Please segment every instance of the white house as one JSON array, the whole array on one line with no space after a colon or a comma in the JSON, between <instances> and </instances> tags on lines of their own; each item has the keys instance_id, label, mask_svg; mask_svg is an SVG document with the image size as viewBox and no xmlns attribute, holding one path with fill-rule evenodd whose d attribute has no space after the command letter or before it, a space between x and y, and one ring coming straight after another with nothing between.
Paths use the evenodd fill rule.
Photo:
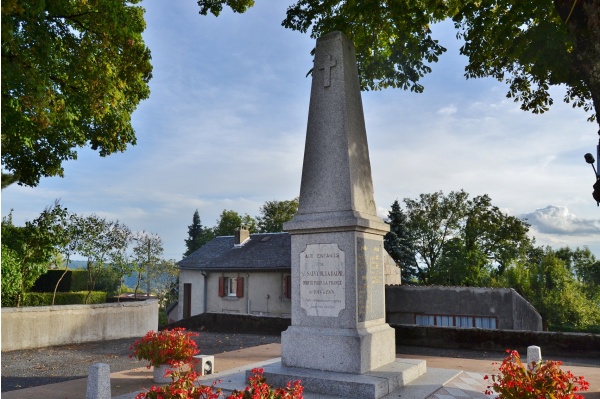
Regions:
<instances>
[{"instance_id":1,"label":"white house","mask_svg":"<svg viewBox=\"0 0 600 399\"><path fill-rule=\"evenodd\" d=\"M178 263L180 271L179 280L179 304L169 313L169 318L173 321L203 313L229 313L286 317L290 317L291 311L291 239L289 233L278 233L250 234L247 229L241 228L232 236L218 236ZM400 270L386 252L384 263L386 274L386 284L400 284Z\"/></svg>"}]
</instances>

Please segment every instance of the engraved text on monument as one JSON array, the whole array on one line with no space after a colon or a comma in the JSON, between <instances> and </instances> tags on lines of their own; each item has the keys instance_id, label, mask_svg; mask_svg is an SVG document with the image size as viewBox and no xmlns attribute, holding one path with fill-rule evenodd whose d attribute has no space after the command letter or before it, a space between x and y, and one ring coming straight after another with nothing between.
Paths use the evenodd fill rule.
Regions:
<instances>
[{"instance_id":1,"label":"engraved text on monument","mask_svg":"<svg viewBox=\"0 0 600 399\"><path fill-rule=\"evenodd\" d=\"M306 311L307 315L316 316L337 317L340 311L345 308L345 261L344 252L340 250L337 244L311 244L306 247L305 251L300 253L300 305Z\"/></svg>"}]
</instances>

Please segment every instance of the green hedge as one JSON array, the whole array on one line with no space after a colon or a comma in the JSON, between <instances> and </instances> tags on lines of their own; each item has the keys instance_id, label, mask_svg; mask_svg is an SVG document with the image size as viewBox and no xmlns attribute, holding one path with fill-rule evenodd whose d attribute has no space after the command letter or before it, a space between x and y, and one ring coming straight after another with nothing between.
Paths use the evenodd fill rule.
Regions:
<instances>
[{"instance_id":1,"label":"green hedge","mask_svg":"<svg viewBox=\"0 0 600 399\"><path fill-rule=\"evenodd\" d=\"M50 306L52 302L53 293L45 292L40 293L38 292L30 292L23 295L21 306ZM85 299L88 293L87 291L80 291L78 292L63 292L59 293L57 292L54 305L58 305L85 304ZM105 303L107 295L106 292L93 291L90 296L89 304L96 304Z\"/></svg>"},{"instance_id":2,"label":"green hedge","mask_svg":"<svg viewBox=\"0 0 600 399\"><path fill-rule=\"evenodd\" d=\"M80 269L78 270L68 270L67 272L59 284L57 292L74 292L87 290L88 284L88 274L87 270ZM37 279L31 291L36 292L54 292L57 283L63 274L65 269L57 269L55 270L49 270Z\"/></svg>"}]
</instances>

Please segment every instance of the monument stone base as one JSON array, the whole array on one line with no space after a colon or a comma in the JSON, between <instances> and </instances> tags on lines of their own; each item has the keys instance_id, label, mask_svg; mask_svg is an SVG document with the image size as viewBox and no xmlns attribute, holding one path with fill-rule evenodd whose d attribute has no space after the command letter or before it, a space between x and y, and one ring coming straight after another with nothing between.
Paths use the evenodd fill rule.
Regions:
<instances>
[{"instance_id":1,"label":"monument stone base","mask_svg":"<svg viewBox=\"0 0 600 399\"><path fill-rule=\"evenodd\" d=\"M323 371L314 369L286 367L279 362L264 366L264 376L271 386L284 386L291 381L300 380L306 392L324 395L331 395L336 397L370 399L379 399L408 384L426 373L426 361L414 359L397 359L393 362L364 374L359 375L346 373Z\"/></svg>"},{"instance_id":2,"label":"monument stone base","mask_svg":"<svg viewBox=\"0 0 600 399\"><path fill-rule=\"evenodd\" d=\"M290 326L286 331L282 332L282 364L287 367L299 368L356 374L363 374L393 362L395 358L395 330L385 323L363 328L349 329L303 326Z\"/></svg>"}]
</instances>

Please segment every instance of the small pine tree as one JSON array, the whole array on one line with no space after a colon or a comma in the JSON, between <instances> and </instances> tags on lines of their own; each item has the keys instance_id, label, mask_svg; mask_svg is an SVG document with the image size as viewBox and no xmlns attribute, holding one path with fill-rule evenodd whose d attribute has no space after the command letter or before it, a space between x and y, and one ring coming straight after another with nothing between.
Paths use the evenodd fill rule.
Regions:
<instances>
[{"instance_id":1,"label":"small pine tree","mask_svg":"<svg viewBox=\"0 0 600 399\"><path fill-rule=\"evenodd\" d=\"M188 237L185 241L186 246L187 250L184 254L184 257L188 256L204 245L214 237L212 229L203 227L201 223L200 217L197 209L194 213L193 218L192 224L188 226Z\"/></svg>"},{"instance_id":2,"label":"small pine tree","mask_svg":"<svg viewBox=\"0 0 600 399\"><path fill-rule=\"evenodd\" d=\"M397 199L392 205L392 207L388 214L388 221L386 221L390 226L390 231L384 238L384 247L392 258L401 269L401 275L402 281L413 281L417 276L417 267L415 251L407 224L407 217L400 207Z\"/></svg>"}]
</instances>

